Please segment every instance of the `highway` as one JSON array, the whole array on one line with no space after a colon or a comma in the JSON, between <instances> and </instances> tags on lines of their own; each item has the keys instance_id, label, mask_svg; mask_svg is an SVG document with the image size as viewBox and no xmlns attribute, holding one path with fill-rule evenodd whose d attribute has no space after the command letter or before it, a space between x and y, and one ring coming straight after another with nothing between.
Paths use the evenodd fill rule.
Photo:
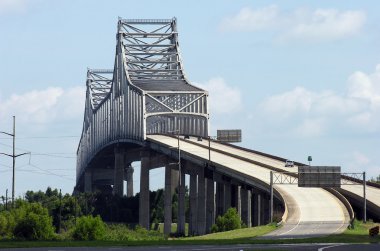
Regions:
<instances>
[{"instance_id":1,"label":"highway","mask_svg":"<svg viewBox=\"0 0 380 251\"><path fill-rule=\"evenodd\" d=\"M292 167L284 167L284 161L258 153L237 148L231 145L221 144L211 140L211 148L229 152L233 151L233 153L245 158L247 158L275 168L280 169L286 172L298 172L298 167L296 164ZM378 215L380 215L380 189L378 188L367 185L366 188L367 208L371 207L372 212L373 210ZM351 185L342 185L340 190L353 194L357 200L363 200L363 185L352 181L348 182L344 182L345 183L350 183ZM197 143L208 147L208 140L199 141L195 138L191 138L190 140ZM362 172L359 169L358 172ZM352 184L357 184L353 186Z\"/></svg>"},{"instance_id":2,"label":"highway","mask_svg":"<svg viewBox=\"0 0 380 251\"><path fill-rule=\"evenodd\" d=\"M300 188L296 185L287 185L283 184L274 186L284 200L288 210L288 215L283 227L271 233L268 237L273 238L292 238L327 235L336 233L340 233L346 229L350 220L348 212L345 206L334 196L325 190L320 188ZM261 166L252 162L259 162L277 168L283 168L283 161L272 159L264 156L223 144L215 142L211 142L211 157L212 163L220 167L222 172L238 174L243 177L251 179L255 181L260 181L268 187L270 182L270 169ZM182 156L194 156L207 162L209 155L208 144L208 140L199 141L195 138L191 138L187 140L181 140L180 146ZM178 143L177 139L169 136L159 135L148 135L146 140L154 144L170 149L177 147ZM244 158L239 158L233 156L239 156Z\"/></svg>"}]
</instances>

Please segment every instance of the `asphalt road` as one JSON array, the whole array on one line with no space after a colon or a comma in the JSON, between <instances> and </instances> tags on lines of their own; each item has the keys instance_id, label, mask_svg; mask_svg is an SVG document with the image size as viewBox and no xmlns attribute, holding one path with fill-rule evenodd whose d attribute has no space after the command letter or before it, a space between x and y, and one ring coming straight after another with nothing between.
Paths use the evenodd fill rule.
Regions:
<instances>
[{"instance_id":1,"label":"asphalt road","mask_svg":"<svg viewBox=\"0 0 380 251\"><path fill-rule=\"evenodd\" d=\"M154 251L158 250L165 251L178 251L182 250L189 251L224 251L228 250L235 251L260 250L276 250L315 251L352 251L356 250L365 251L376 251L380 250L380 244L243 244L239 245L199 245L177 246L160 246L138 247L64 247L36 248L3 249L1 250L24 251Z\"/></svg>"},{"instance_id":2,"label":"asphalt road","mask_svg":"<svg viewBox=\"0 0 380 251\"><path fill-rule=\"evenodd\" d=\"M281 195L285 200L288 210L288 217L283 227L277 231L271 232L270 238L300 238L322 236L343 232L348 225L349 219L348 213L346 208L335 196L321 188L303 188L296 185L284 185L283 184L273 186ZM252 177L253 180L259 180L267 184L268 188L270 181L270 169L265 168L247 161L216 151L211 150L211 158L213 163L219 165L221 173L227 171L235 173L238 172L244 177ZM211 142L211 148L221 151L276 167L283 166L284 162L222 144ZM195 155L207 161L209 157L209 149L192 144L187 141L180 141L180 146L182 155ZM168 148L178 147L178 139L162 135L148 135L147 140ZM208 140L198 142L196 138L191 138L189 140L208 147Z\"/></svg>"}]
</instances>

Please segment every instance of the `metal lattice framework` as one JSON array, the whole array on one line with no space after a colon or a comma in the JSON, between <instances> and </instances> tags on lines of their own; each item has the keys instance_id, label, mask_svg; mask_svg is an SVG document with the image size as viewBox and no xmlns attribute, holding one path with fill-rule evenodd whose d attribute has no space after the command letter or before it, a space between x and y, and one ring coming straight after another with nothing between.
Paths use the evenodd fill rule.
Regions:
<instances>
[{"instance_id":1,"label":"metal lattice framework","mask_svg":"<svg viewBox=\"0 0 380 251\"><path fill-rule=\"evenodd\" d=\"M77 181L92 158L105 146L117 141L143 142L148 134L163 134L177 130L181 134L200 136L207 136L209 115L207 103L208 97L208 92L190 84L184 73L179 47L176 19L118 19L118 25L115 64L113 70L101 70L87 69L87 85L85 111L83 129L77 153Z\"/></svg>"}]
</instances>

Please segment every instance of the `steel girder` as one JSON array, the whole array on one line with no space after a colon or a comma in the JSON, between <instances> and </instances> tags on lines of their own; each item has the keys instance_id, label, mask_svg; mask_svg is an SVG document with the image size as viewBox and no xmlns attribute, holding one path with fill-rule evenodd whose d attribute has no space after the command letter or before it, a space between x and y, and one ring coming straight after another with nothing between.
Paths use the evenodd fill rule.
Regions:
<instances>
[{"instance_id":1,"label":"steel girder","mask_svg":"<svg viewBox=\"0 0 380 251\"><path fill-rule=\"evenodd\" d=\"M176 19L118 19L118 25L115 64L113 70L101 70L87 69L87 82L86 101L82 134L77 153L77 182L92 158L102 149L111 142L121 141L144 142L146 135L156 133L163 134L175 131L185 135L204 136L208 135L209 116L208 111L208 92L190 84L185 75L180 54Z\"/></svg>"}]
</instances>

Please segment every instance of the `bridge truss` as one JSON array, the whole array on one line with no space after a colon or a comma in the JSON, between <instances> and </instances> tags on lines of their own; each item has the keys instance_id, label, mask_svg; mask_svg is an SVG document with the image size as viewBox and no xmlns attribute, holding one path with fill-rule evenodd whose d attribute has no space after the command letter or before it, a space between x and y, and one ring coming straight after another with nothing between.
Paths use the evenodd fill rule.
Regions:
<instances>
[{"instance_id":1,"label":"bridge truss","mask_svg":"<svg viewBox=\"0 0 380 251\"><path fill-rule=\"evenodd\" d=\"M77 181L92 158L103 148L113 142L127 141L142 144L148 134L164 134L177 130L181 135L207 136L209 118L207 101L208 97L208 92L190 84L185 75L180 54L176 18L171 19L119 19L118 22L116 51L114 69L108 70L88 69L86 84L87 88L84 121L82 134L77 153Z\"/></svg>"}]
</instances>

